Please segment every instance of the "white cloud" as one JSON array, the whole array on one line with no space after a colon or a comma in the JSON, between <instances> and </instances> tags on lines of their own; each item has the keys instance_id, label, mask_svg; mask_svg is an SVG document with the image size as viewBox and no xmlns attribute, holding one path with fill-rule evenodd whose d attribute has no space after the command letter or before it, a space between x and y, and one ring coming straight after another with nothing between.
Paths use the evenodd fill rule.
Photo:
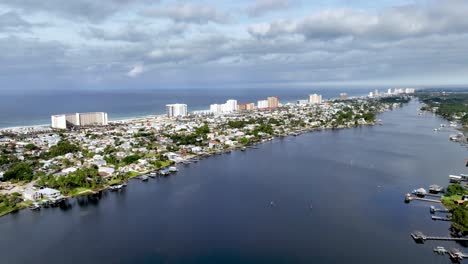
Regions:
<instances>
[{"instance_id":1,"label":"white cloud","mask_svg":"<svg viewBox=\"0 0 468 264\"><path fill-rule=\"evenodd\" d=\"M145 71L145 69L143 65L136 65L127 73L127 77L128 76L133 78L136 77L141 74Z\"/></svg>"},{"instance_id":2,"label":"white cloud","mask_svg":"<svg viewBox=\"0 0 468 264\"><path fill-rule=\"evenodd\" d=\"M149 16L156 18L161 17L171 19L177 22L193 23L198 24L205 24L209 22L220 23L225 23L229 22L229 17L228 15L212 6L206 5L196 5L188 3L184 3L182 4L168 5L155 8L145 11L144 13Z\"/></svg>"},{"instance_id":3,"label":"white cloud","mask_svg":"<svg viewBox=\"0 0 468 264\"><path fill-rule=\"evenodd\" d=\"M283 10L291 5L289 0L256 0L255 3L254 3L247 8L247 13L252 17L260 16L272 11Z\"/></svg>"},{"instance_id":4,"label":"white cloud","mask_svg":"<svg viewBox=\"0 0 468 264\"><path fill-rule=\"evenodd\" d=\"M267 23L251 25L247 31L252 35L258 37L275 37L287 35L301 35L309 39L332 39L346 37L376 39L388 40L391 39L400 39L438 34L451 34L468 33L468 21L465 17L468 12L468 2L459 0L446 0L442 1L434 1L433 4L425 6L409 5L386 9L378 13L356 9L344 8L346 9L331 9L313 13L305 17L294 19L282 19Z\"/></svg>"}]
</instances>

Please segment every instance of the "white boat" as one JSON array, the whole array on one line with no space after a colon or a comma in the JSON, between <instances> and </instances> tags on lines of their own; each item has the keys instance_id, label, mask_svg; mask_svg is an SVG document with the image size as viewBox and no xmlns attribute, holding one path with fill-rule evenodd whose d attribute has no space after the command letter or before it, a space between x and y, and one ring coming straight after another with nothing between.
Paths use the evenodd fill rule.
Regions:
<instances>
[{"instance_id":1,"label":"white boat","mask_svg":"<svg viewBox=\"0 0 468 264\"><path fill-rule=\"evenodd\" d=\"M453 175L449 175L449 178L450 182L454 183L458 183L462 181L462 176Z\"/></svg>"},{"instance_id":2,"label":"white boat","mask_svg":"<svg viewBox=\"0 0 468 264\"><path fill-rule=\"evenodd\" d=\"M421 188L413 190L413 192L412 193L418 196L424 196L428 193L427 192L424 188Z\"/></svg>"},{"instance_id":3,"label":"white boat","mask_svg":"<svg viewBox=\"0 0 468 264\"><path fill-rule=\"evenodd\" d=\"M147 175L143 175L139 178L143 181L148 181L148 176Z\"/></svg>"},{"instance_id":4,"label":"white boat","mask_svg":"<svg viewBox=\"0 0 468 264\"><path fill-rule=\"evenodd\" d=\"M174 166L170 166L172 167L169 167L169 171L172 172L177 172L178 171L177 167Z\"/></svg>"}]
</instances>

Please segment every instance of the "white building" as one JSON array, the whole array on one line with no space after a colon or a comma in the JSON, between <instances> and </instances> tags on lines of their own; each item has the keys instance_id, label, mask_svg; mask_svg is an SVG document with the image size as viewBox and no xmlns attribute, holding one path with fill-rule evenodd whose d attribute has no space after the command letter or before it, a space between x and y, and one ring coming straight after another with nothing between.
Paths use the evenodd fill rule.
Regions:
<instances>
[{"instance_id":1,"label":"white building","mask_svg":"<svg viewBox=\"0 0 468 264\"><path fill-rule=\"evenodd\" d=\"M66 129L67 127L66 115L52 115L51 118L51 127L57 129Z\"/></svg>"},{"instance_id":2,"label":"white building","mask_svg":"<svg viewBox=\"0 0 468 264\"><path fill-rule=\"evenodd\" d=\"M322 102L322 95L316 94L311 94L313 95L309 95L309 103L312 104L321 104Z\"/></svg>"},{"instance_id":3,"label":"white building","mask_svg":"<svg viewBox=\"0 0 468 264\"><path fill-rule=\"evenodd\" d=\"M182 104L176 103L178 104L170 104L166 105L166 113L168 117L180 117L187 116L187 106L186 104Z\"/></svg>"},{"instance_id":4,"label":"white building","mask_svg":"<svg viewBox=\"0 0 468 264\"><path fill-rule=\"evenodd\" d=\"M237 110L237 100L231 99L229 99L229 101L228 99L224 105L223 109L224 111L222 112L232 112Z\"/></svg>"},{"instance_id":5,"label":"white building","mask_svg":"<svg viewBox=\"0 0 468 264\"><path fill-rule=\"evenodd\" d=\"M92 112L88 113L80 113L78 114L79 118L79 126L106 126L108 123L108 118L107 113L103 112Z\"/></svg>"},{"instance_id":6,"label":"white building","mask_svg":"<svg viewBox=\"0 0 468 264\"><path fill-rule=\"evenodd\" d=\"M75 113L69 114L51 115L51 127L58 129L65 129L71 126L104 126L108 124L108 118L107 113L103 112L91 112L87 113Z\"/></svg>"},{"instance_id":7,"label":"white building","mask_svg":"<svg viewBox=\"0 0 468 264\"><path fill-rule=\"evenodd\" d=\"M39 192L31 189L27 189L23 192L23 196L25 200L29 200L34 201L40 200L42 198L42 194Z\"/></svg>"},{"instance_id":8,"label":"white building","mask_svg":"<svg viewBox=\"0 0 468 264\"><path fill-rule=\"evenodd\" d=\"M60 191L53 189L49 188L45 188L38 191L41 195L50 198L56 198L60 196L61 195Z\"/></svg>"},{"instance_id":9,"label":"white building","mask_svg":"<svg viewBox=\"0 0 468 264\"><path fill-rule=\"evenodd\" d=\"M218 113L222 113L222 106L224 105L220 104L211 104L210 107L210 112L213 113L217 114Z\"/></svg>"},{"instance_id":10,"label":"white building","mask_svg":"<svg viewBox=\"0 0 468 264\"><path fill-rule=\"evenodd\" d=\"M257 108L260 109L265 109L269 107L268 100L259 100L257 104Z\"/></svg>"},{"instance_id":11,"label":"white building","mask_svg":"<svg viewBox=\"0 0 468 264\"><path fill-rule=\"evenodd\" d=\"M225 104L211 104L210 107L210 112L216 114L233 112L239 109L238 108L237 100L232 99L228 99Z\"/></svg>"}]
</instances>

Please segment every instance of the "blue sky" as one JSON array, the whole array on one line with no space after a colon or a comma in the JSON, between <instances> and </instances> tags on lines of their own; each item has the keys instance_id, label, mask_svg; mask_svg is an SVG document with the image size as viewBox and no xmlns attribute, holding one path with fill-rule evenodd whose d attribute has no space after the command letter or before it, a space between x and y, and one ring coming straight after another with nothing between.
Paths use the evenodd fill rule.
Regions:
<instances>
[{"instance_id":1,"label":"blue sky","mask_svg":"<svg viewBox=\"0 0 468 264\"><path fill-rule=\"evenodd\" d=\"M317 0L313 1L285 0L230 1L109 0L104 1L86 0L3 0L0 4L0 89L6 90L51 89L134 89L222 87L293 87L373 85L406 85L419 86L468 84L468 19L468 0L383 0L379 1L349 0Z\"/></svg>"}]
</instances>

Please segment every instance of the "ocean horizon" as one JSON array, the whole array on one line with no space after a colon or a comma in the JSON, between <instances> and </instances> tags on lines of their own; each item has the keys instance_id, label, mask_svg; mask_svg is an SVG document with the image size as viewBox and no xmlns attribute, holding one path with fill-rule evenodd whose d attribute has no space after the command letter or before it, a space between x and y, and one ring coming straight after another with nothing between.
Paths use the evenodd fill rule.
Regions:
<instances>
[{"instance_id":1,"label":"ocean horizon","mask_svg":"<svg viewBox=\"0 0 468 264\"><path fill-rule=\"evenodd\" d=\"M264 99L269 96L278 96L281 103L293 102L300 99L307 99L308 95L314 93L322 94L324 99L337 98L341 92L345 92L350 96L361 96L367 94L372 88L318 88L282 88L266 89L262 88L242 89L219 89L208 88L204 89L168 89L146 90L121 90L91 91L87 90L51 91L10 92L3 94L0 98L0 128L9 128L31 126L46 125L50 124L50 115L79 112L107 112L110 121L165 114L165 104L176 103L186 103L190 111L208 110L210 104L223 103L228 99L235 99L240 103L255 102Z\"/></svg>"}]
</instances>

